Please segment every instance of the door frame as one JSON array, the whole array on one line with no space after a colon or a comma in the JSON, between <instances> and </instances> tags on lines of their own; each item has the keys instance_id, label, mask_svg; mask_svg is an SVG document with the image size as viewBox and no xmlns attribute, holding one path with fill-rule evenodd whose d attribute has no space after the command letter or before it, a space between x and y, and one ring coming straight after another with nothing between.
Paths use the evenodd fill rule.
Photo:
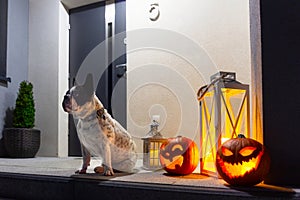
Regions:
<instances>
[{"instance_id":1,"label":"door frame","mask_svg":"<svg viewBox=\"0 0 300 200\"><path fill-rule=\"evenodd\" d=\"M124 43L124 54L123 58L114 60L115 45L115 40L113 36L116 34L115 30L117 29L114 27L120 25L120 19L116 20L116 17L122 18L121 23L126 23L126 13L125 0L121 0L117 1L113 1L99 2L88 5L81 7L72 9L69 14L70 14L70 19L72 14L87 11L96 8L104 6L104 11L105 19L104 17L105 35L103 41L104 41L107 49L105 59L105 66L110 66L106 68L106 69L99 82L98 86L96 90L97 96L99 95L103 96L104 101L103 104L110 114L114 117L114 113L112 112L111 105L112 95L114 87L117 83L117 82L121 81L126 86L121 88L126 90L119 95L123 97L117 99L116 102L120 101L123 103L117 103L117 112L121 113L116 116L116 118L126 129L127 123L126 119L127 115L127 108L126 97L127 93L126 89L127 87L127 83L126 76L119 76L119 71L115 68L121 64L126 66L126 47ZM69 156L81 156L80 144L79 140L77 136L75 125L73 118L70 115L69 120L69 135L68 142ZM73 55L70 50L69 79L69 87L73 87L73 79L75 80L76 75L79 68L73 67L76 71L72 70L72 62L71 60ZM123 9L123 16L116 15L116 9ZM71 26L70 35L70 48L72 47L72 40L71 36L72 24L71 19L70 22ZM126 32L126 24L122 24L118 29L118 31L123 28ZM99 84L105 88L103 92L103 88L100 88L101 91L99 91ZM75 145L77 150L71 148L72 145ZM76 137L74 142L72 137ZM115 23L118 21L118 24ZM121 112L118 111L121 109ZM100 25L101 27L104 25Z\"/></svg>"}]
</instances>

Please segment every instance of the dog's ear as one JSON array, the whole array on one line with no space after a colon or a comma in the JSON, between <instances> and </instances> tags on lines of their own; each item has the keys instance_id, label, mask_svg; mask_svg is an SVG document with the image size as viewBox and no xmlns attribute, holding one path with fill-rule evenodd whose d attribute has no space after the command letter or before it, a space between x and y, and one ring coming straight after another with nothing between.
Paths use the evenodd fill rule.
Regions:
<instances>
[{"instance_id":1,"label":"dog's ear","mask_svg":"<svg viewBox=\"0 0 300 200\"><path fill-rule=\"evenodd\" d=\"M94 92L93 82L93 78L92 74L89 73L86 78L85 82L83 86L88 94L93 94Z\"/></svg>"},{"instance_id":2,"label":"dog's ear","mask_svg":"<svg viewBox=\"0 0 300 200\"><path fill-rule=\"evenodd\" d=\"M78 85L77 80L76 82L76 78L73 78L72 85L73 86Z\"/></svg>"}]
</instances>

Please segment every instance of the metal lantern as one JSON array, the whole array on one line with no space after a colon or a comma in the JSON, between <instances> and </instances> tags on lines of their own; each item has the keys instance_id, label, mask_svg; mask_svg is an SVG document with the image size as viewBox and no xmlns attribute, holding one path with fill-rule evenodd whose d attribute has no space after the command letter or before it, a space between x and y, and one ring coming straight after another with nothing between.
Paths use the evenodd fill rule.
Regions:
<instances>
[{"instance_id":1,"label":"metal lantern","mask_svg":"<svg viewBox=\"0 0 300 200\"><path fill-rule=\"evenodd\" d=\"M143 143L143 167L147 169L153 170L161 168L159 157L160 145L161 147L162 143L166 141L158 130L159 123L155 120L152 120L152 122L150 125L150 130L147 135L143 138L142 137Z\"/></svg>"},{"instance_id":2,"label":"metal lantern","mask_svg":"<svg viewBox=\"0 0 300 200\"><path fill-rule=\"evenodd\" d=\"M248 139L249 135L249 126L250 128L249 119L249 85L242 84L236 80L236 74L232 72L219 72L211 77L211 83L199 89L198 94L198 98L200 105L200 144L201 148L200 163L200 167L201 173L211 175L217 175L217 171L215 165L215 159L218 148L227 140L236 137L240 133L244 134Z\"/></svg>"}]
</instances>

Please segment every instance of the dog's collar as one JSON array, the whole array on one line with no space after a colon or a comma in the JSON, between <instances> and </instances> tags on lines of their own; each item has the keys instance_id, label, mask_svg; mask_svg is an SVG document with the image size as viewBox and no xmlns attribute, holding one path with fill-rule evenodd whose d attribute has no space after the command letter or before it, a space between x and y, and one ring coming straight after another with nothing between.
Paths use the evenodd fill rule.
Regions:
<instances>
[{"instance_id":1,"label":"dog's collar","mask_svg":"<svg viewBox=\"0 0 300 200\"><path fill-rule=\"evenodd\" d=\"M91 114L83 119L81 120L86 122L94 120L97 116L95 112L92 112Z\"/></svg>"},{"instance_id":2,"label":"dog's collar","mask_svg":"<svg viewBox=\"0 0 300 200\"><path fill-rule=\"evenodd\" d=\"M106 118L104 112L105 114L105 111L103 107L97 110L82 120L85 121L90 121L96 119L94 118L101 119L105 120Z\"/></svg>"}]
</instances>

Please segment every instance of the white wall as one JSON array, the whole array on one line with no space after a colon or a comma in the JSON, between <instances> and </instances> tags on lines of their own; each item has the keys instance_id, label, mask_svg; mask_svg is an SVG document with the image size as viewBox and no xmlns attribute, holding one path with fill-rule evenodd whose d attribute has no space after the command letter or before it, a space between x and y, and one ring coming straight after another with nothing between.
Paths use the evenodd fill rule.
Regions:
<instances>
[{"instance_id":1,"label":"white wall","mask_svg":"<svg viewBox=\"0 0 300 200\"><path fill-rule=\"evenodd\" d=\"M250 53L249 22L249 8L248 1L232 0L223 1L213 0L191 0L185 1L159 0L153 1L127 0L127 19L128 77L128 129L136 138L141 151L141 138L148 132L151 116L155 114L161 115L161 131L167 137L178 135L184 135L198 140L198 103L196 99L196 93L199 87L207 83L210 74L219 70L235 71L239 81L250 84ZM42 141L39 155L48 156L67 156L67 114L63 113L60 105L62 97L68 86L67 79L68 66L67 59L68 34L65 28L67 21L67 16L61 7L59 0L29 0L29 9L27 0L9 0L9 22L8 29L9 33L8 50L8 75L13 79L8 88L0 88L0 111L3 118L6 107L13 106L19 82L24 79L28 79L33 82L36 102L36 127L42 130ZM160 17L157 21L150 21L149 16L150 3L159 3ZM142 28L152 28L163 29L160 36L154 31L143 30L139 37L132 37ZM143 45L153 44L154 48L138 48L139 41ZM28 14L29 16L29 36L28 31ZM29 40L29 48L26 40L27 36ZM4 126L0 124L0 129Z\"/></svg>"},{"instance_id":2,"label":"white wall","mask_svg":"<svg viewBox=\"0 0 300 200\"><path fill-rule=\"evenodd\" d=\"M250 69L251 63L250 58L249 1L231 0L224 1L216 0L190 0L184 1L162 0L143 1L139 0L127 0L127 47L129 51L127 55L128 63L128 130L136 137L141 151L142 144L140 139L147 133L152 114L161 114L161 130L163 135L167 137L178 135L183 135L199 141L199 110L196 94L199 88L208 83L210 75L220 70L236 72L239 81L250 84ZM150 3L159 3L160 16L157 21L151 21L149 17ZM163 29L158 34L149 28ZM137 30L144 32L140 37L136 37ZM159 45L167 41L164 47ZM148 48L152 42L154 48ZM138 41L142 45L138 48ZM146 31L140 29L148 28Z\"/></svg>"},{"instance_id":3,"label":"white wall","mask_svg":"<svg viewBox=\"0 0 300 200\"><path fill-rule=\"evenodd\" d=\"M64 112L62 112L61 102L63 98L68 87L69 61L69 17L68 13L65 9L61 3L59 6L59 58L58 81L58 101L57 105L58 113L58 155L62 157L68 156L68 115Z\"/></svg>"},{"instance_id":4,"label":"white wall","mask_svg":"<svg viewBox=\"0 0 300 200\"><path fill-rule=\"evenodd\" d=\"M45 156L66 156L67 154L65 145L67 140L67 115L64 115L61 107L62 93L67 90L67 73L68 69L66 53L62 47L68 45L63 39L67 39L65 33L60 34L64 25L60 25L60 16L63 17L60 7L60 0L30 0L29 13L29 67L28 73L29 79L33 84L35 86L34 91L36 102L36 127L41 130L41 146L38 155ZM60 43L60 38L63 43Z\"/></svg>"},{"instance_id":5,"label":"white wall","mask_svg":"<svg viewBox=\"0 0 300 200\"><path fill-rule=\"evenodd\" d=\"M8 87L0 87L0 137L2 137L2 132L4 124L4 120L6 116L6 109L15 107L15 101L17 94L20 82L28 79L28 17L29 5L28 0L8 0L8 19L7 58L7 77L11 77L12 82L8 83Z\"/></svg>"}]
</instances>

